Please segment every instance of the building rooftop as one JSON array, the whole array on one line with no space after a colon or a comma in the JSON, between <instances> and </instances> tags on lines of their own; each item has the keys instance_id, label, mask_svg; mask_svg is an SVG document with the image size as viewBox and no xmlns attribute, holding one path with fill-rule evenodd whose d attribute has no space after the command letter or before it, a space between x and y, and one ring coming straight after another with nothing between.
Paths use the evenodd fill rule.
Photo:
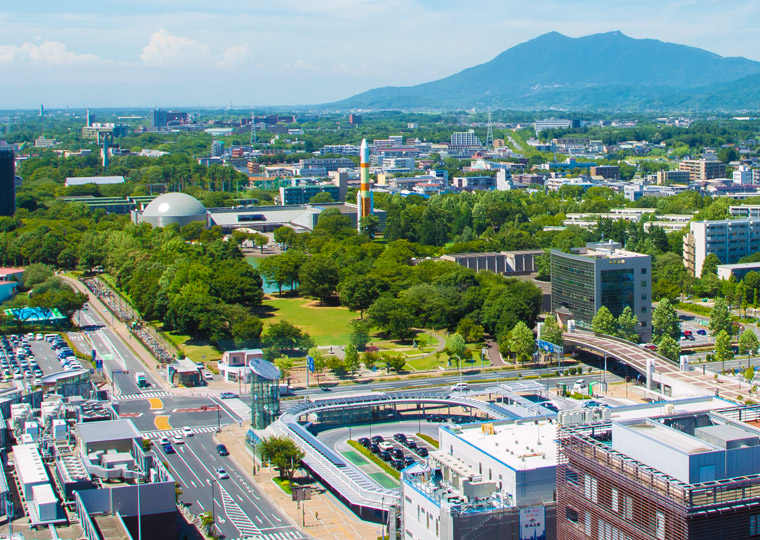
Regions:
<instances>
[{"instance_id":1,"label":"building rooftop","mask_svg":"<svg viewBox=\"0 0 760 540\"><path fill-rule=\"evenodd\" d=\"M461 432L457 434L460 438L480 451L488 454L515 470L526 470L556 466L557 458L555 438L556 432L556 424L548 420L525 421L505 424L484 424L469 428L462 428ZM489 425L493 425L494 434L489 434Z\"/></svg>"},{"instance_id":2,"label":"building rooftop","mask_svg":"<svg viewBox=\"0 0 760 540\"><path fill-rule=\"evenodd\" d=\"M126 182L123 176L89 176L87 177L66 177L65 186L82 185L93 183L94 184L118 184Z\"/></svg>"},{"instance_id":3,"label":"building rooftop","mask_svg":"<svg viewBox=\"0 0 760 540\"><path fill-rule=\"evenodd\" d=\"M206 209L200 201L189 195L182 193L166 193L158 197L149 203L142 212L143 217L161 217L165 216L178 217L205 215Z\"/></svg>"},{"instance_id":4,"label":"building rooftop","mask_svg":"<svg viewBox=\"0 0 760 540\"><path fill-rule=\"evenodd\" d=\"M117 420L103 421L76 424L76 428L82 441L88 443L103 442L113 440L121 440L129 438L140 439L141 435L131 420L127 419L121 419Z\"/></svg>"},{"instance_id":5,"label":"building rooftop","mask_svg":"<svg viewBox=\"0 0 760 540\"><path fill-rule=\"evenodd\" d=\"M276 380L281 378L281 372L275 365L265 360L254 357L249 360L249 365L254 374L262 378L268 380Z\"/></svg>"}]
</instances>

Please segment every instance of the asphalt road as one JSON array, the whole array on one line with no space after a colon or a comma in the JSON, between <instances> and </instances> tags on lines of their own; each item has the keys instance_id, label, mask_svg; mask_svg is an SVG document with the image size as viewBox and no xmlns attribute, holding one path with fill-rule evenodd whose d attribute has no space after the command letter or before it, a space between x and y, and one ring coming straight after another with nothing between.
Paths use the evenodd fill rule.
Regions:
<instances>
[{"instance_id":1,"label":"asphalt road","mask_svg":"<svg viewBox=\"0 0 760 540\"><path fill-rule=\"evenodd\" d=\"M155 445L156 451L163 461L167 462L177 481L181 484L183 493L181 498L195 514L213 509L219 531L227 539L258 536L265 540L293 540L305 537L288 522L280 511L263 493L258 487L246 480L243 473L229 457L220 456L216 450L216 444L211 434L199 434L188 438L184 444L174 445L175 453L166 455L160 445ZM218 479L217 468L223 468L230 476L226 479Z\"/></svg>"}]
</instances>

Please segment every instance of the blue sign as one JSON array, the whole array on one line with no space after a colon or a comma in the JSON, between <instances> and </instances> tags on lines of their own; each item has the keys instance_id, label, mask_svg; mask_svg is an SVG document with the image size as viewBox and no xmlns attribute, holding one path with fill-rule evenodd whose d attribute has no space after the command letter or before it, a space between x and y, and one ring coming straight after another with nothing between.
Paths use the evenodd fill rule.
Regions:
<instances>
[{"instance_id":1,"label":"blue sign","mask_svg":"<svg viewBox=\"0 0 760 540\"><path fill-rule=\"evenodd\" d=\"M95 360L95 365L96 369L101 370L103 369L103 360L98 358L98 359Z\"/></svg>"},{"instance_id":2,"label":"blue sign","mask_svg":"<svg viewBox=\"0 0 760 540\"><path fill-rule=\"evenodd\" d=\"M94 362L96 358L96 355L97 353L95 349L93 349L91 355L92 353L92 361Z\"/></svg>"},{"instance_id":3,"label":"blue sign","mask_svg":"<svg viewBox=\"0 0 760 540\"><path fill-rule=\"evenodd\" d=\"M309 371L314 372L315 370L315 362L313 357L309 356L307 356L307 366Z\"/></svg>"},{"instance_id":4,"label":"blue sign","mask_svg":"<svg viewBox=\"0 0 760 540\"><path fill-rule=\"evenodd\" d=\"M539 339L537 339L536 344L538 348L546 352L561 354L564 352L563 347L547 341Z\"/></svg>"}]
</instances>

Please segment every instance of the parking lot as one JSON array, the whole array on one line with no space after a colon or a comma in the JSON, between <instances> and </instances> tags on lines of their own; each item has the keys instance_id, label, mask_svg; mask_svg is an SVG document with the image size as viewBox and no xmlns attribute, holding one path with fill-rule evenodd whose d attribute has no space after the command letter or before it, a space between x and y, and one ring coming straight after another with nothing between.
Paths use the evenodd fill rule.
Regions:
<instances>
[{"instance_id":1,"label":"parking lot","mask_svg":"<svg viewBox=\"0 0 760 540\"><path fill-rule=\"evenodd\" d=\"M679 312L679 318L681 325L682 334L680 341L682 347L699 347L714 344L714 339L710 336L708 326L709 318L691 314L687 314L683 312Z\"/></svg>"},{"instance_id":2,"label":"parking lot","mask_svg":"<svg viewBox=\"0 0 760 540\"><path fill-rule=\"evenodd\" d=\"M421 462L428 456L431 451L435 450L431 445L414 434L399 432L390 437L386 437L381 435L375 435L371 438L367 437L362 437L358 439L359 443L381 459L397 470L401 470L417 462Z\"/></svg>"},{"instance_id":3,"label":"parking lot","mask_svg":"<svg viewBox=\"0 0 760 540\"><path fill-rule=\"evenodd\" d=\"M44 334L12 334L0 337L0 379L7 382L24 380L34 385L40 385L43 376L67 370L82 369L81 365L58 334L46 334L49 338L46 342Z\"/></svg>"}]
</instances>

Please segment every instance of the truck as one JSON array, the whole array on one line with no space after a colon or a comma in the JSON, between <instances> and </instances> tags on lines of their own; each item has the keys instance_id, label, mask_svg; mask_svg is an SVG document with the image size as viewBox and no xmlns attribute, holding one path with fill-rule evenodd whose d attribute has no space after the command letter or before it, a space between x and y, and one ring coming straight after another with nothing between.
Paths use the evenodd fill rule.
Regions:
<instances>
[{"instance_id":1,"label":"truck","mask_svg":"<svg viewBox=\"0 0 760 540\"><path fill-rule=\"evenodd\" d=\"M280 384L279 387L279 395L282 396L290 396L295 394L293 387L286 384Z\"/></svg>"},{"instance_id":2,"label":"truck","mask_svg":"<svg viewBox=\"0 0 760 540\"><path fill-rule=\"evenodd\" d=\"M144 372L136 372L135 375L135 381L138 388L145 388L149 386L146 375Z\"/></svg>"}]
</instances>

